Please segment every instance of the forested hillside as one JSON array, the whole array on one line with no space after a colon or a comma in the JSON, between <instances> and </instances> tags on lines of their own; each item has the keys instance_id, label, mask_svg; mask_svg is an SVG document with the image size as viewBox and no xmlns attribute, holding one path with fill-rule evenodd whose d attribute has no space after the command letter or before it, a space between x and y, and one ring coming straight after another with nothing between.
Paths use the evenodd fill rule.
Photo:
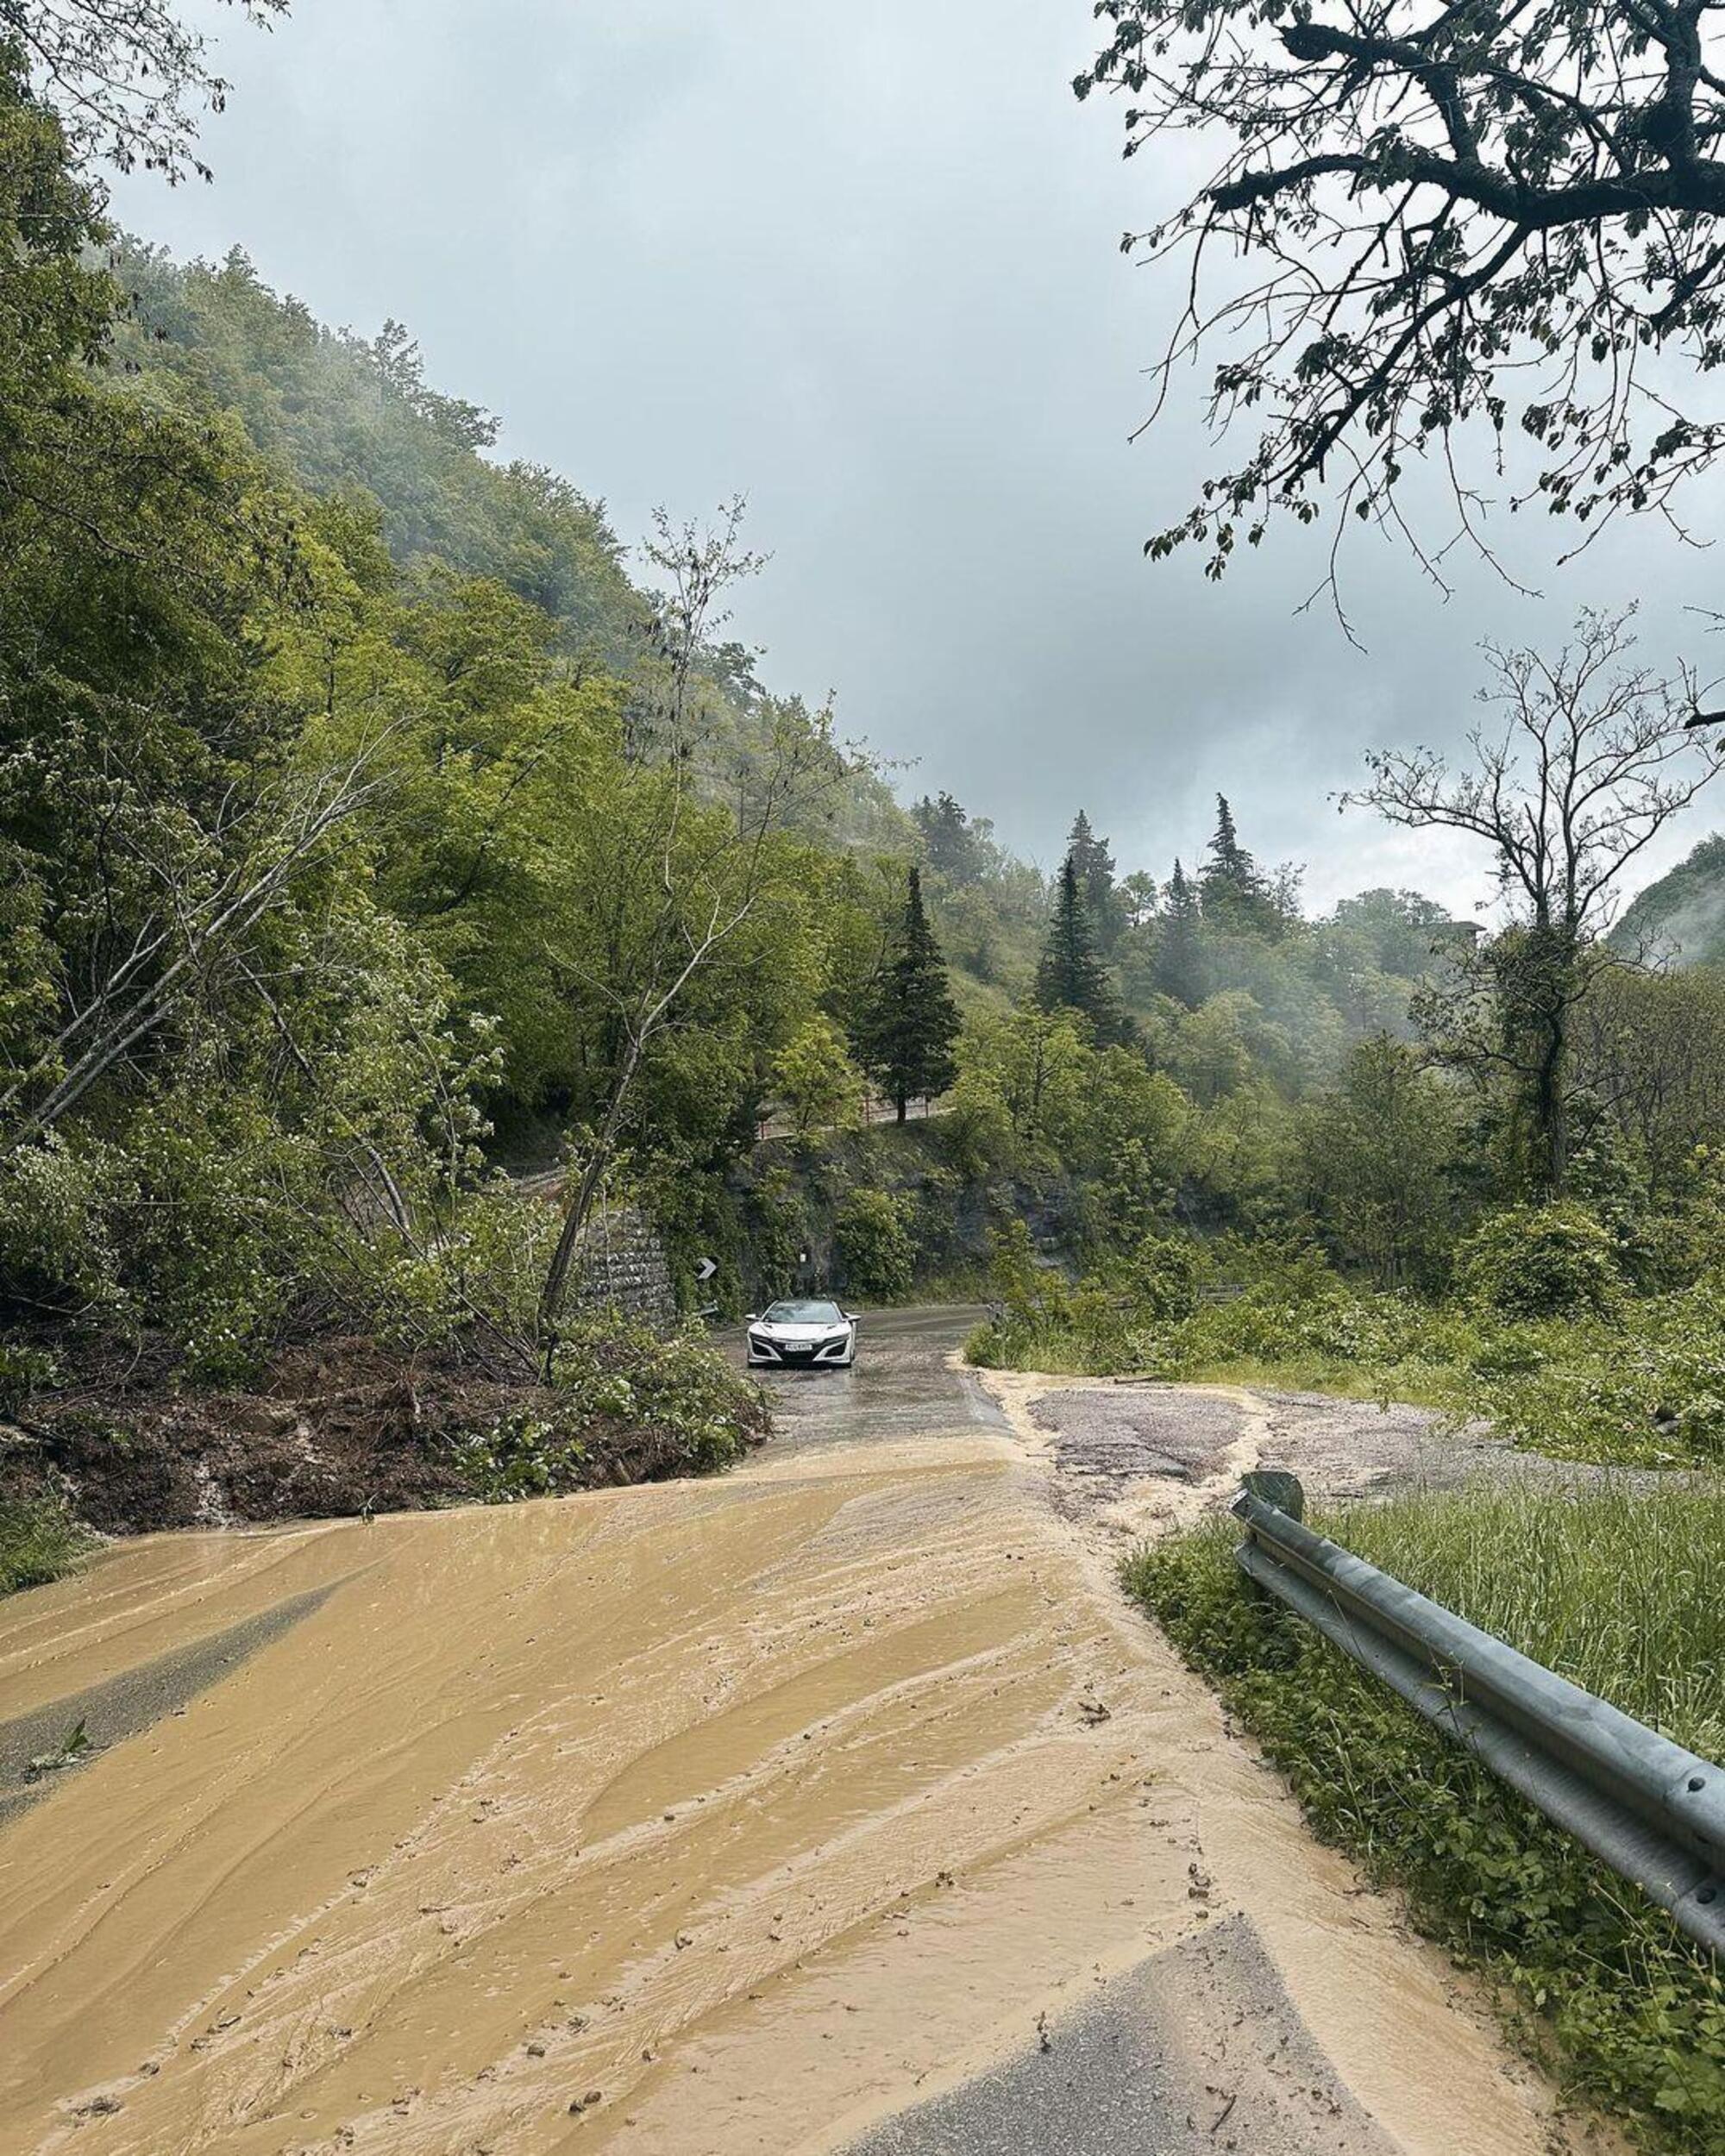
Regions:
<instances>
[{"instance_id":1,"label":"forested hillside","mask_svg":"<svg viewBox=\"0 0 1725 2156\"><path fill-rule=\"evenodd\" d=\"M864 1295L976 1275L1003 1228L1031 1220L1044 1258L1107 1269L1171 1228L1321 1248L1382 1282L1440 1283L1470 1221L1539 1182L1520 1095L1457 1048L1492 993L1475 935L1414 892L1371 891L1310 919L1293 868L1260 866L1224 799L1179 861L1124 869L1081 806L1052 878L1018 860L950 793L903 805L825 711L764 683L731 619L756 558L738 504L624 545L575 479L492 457L496 422L428 384L408 333L334 331L264 285L243 255L183 266L111 233L52 115L0 74L7 154L0 520L0 831L6 864L0 1227L7 1395L16 1413L119 1366L132 1384L255 1386L283 1355L336 1337L535 1384L557 1371L583 1224L608 1204L638 1203L663 1235L685 1296L710 1254L724 1306L783 1284L798 1263ZM1564 1045L1582 1194L1673 1188L1716 1125L1716 1000L1631 977L1600 984ZM936 1095L944 1112L920 1132L857 1134L869 1116ZM563 1206L521 1193L505 1170L561 1163ZM1682 1035L1684 1070L1642 1083L1650 1048ZM787 1118L792 1138L757 1150L765 1115Z\"/></svg>"},{"instance_id":2,"label":"forested hillside","mask_svg":"<svg viewBox=\"0 0 1725 2156\"><path fill-rule=\"evenodd\" d=\"M549 1156L603 1117L619 1058L627 921L597 954L582 939L626 898L628 857L652 850L655 804L632 793L679 728L694 736L705 813L775 790L762 867L774 864L745 924L684 991L674 1021L643 1056L627 1119L630 1171L670 1227L735 1244L712 1216L718 1181L765 1106L857 1043L862 992L880 963L906 862L921 857L932 918L972 1025L960 1109L1002 1080L1036 979L1051 893L949 795L902 812L862 760L836 749L827 718L763 687L749 650L688 618L750 566L735 528L703 571L716 590L693 591L685 558L705 542L667 525L630 560L596 506L561 475L486 458L497 423L428 385L408 334L393 323L371 342L327 328L264 286L243 255L187 267L123 241L113 248L114 315L101 392L158 429L224 448L236 486L270 492L279 575L259 674L333 746L366 758L366 896L424 975L423 1040L464 1037L473 1154L420 1194L439 1206L487 1155ZM1408 894L1370 893L1315 928L1299 918L1293 879L1262 880L1232 835L1188 887L1176 863L1166 893L1144 872L1123 877L1081 812L1073 851L1100 951L1138 1028L1133 1067L1165 1069L1193 1122L1226 1121L1195 1154L1195 1172L1226 1209L1264 1180L1278 1119L1367 1030L1404 1026L1409 983L1428 966L1441 912ZM1062 1156L1056 1086L1030 1120L971 1139L971 1159L1037 1166ZM1056 1036L1056 1058L1092 1052L1078 1025Z\"/></svg>"},{"instance_id":3,"label":"forested hillside","mask_svg":"<svg viewBox=\"0 0 1725 2156\"><path fill-rule=\"evenodd\" d=\"M1647 952L1680 966L1725 964L1725 835L1715 834L1701 841L1683 862L1639 893L1626 908L1613 937L1618 947L1629 956Z\"/></svg>"}]
</instances>

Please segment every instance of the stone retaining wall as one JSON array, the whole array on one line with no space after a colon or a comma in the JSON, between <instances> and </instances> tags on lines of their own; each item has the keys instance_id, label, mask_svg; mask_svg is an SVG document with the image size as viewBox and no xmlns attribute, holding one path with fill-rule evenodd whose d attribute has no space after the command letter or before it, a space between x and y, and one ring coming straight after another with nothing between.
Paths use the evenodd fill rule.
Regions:
<instances>
[{"instance_id":1,"label":"stone retaining wall","mask_svg":"<svg viewBox=\"0 0 1725 2156\"><path fill-rule=\"evenodd\" d=\"M574 1262L570 1301L580 1309L613 1307L663 1337L675 1330L679 1321L677 1304L664 1251L644 1214L637 1207L624 1206L598 1213L588 1222L577 1245Z\"/></svg>"}]
</instances>

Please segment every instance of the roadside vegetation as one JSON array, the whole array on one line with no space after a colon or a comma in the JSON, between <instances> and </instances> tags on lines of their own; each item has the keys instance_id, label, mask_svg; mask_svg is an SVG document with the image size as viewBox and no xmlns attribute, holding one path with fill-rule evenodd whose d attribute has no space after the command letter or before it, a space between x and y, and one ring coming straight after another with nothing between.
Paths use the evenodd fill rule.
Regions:
<instances>
[{"instance_id":1,"label":"roadside vegetation","mask_svg":"<svg viewBox=\"0 0 1725 2156\"><path fill-rule=\"evenodd\" d=\"M1231 1559L1239 1530L1222 1521L1143 1551L1125 1568L1129 1587L1285 1774L1318 1831L1354 1854L1374 1878L1402 1888L1417 1922L1499 1984L1526 2039L1572 2091L1626 2116L1650 2147L1708 2156L1725 2141L1725 1976L1664 1916L1281 1605L1248 1591ZM1725 1482L1680 1481L1552 1495L1509 1484L1332 1510L1314 1521L1322 1532L1592 1691L1709 1758L1725 1756L1717 1679L1725 1639Z\"/></svg>"},{"instance_id":2,"label":"roadside vegetation","mask_svg":"<svg viewBox=\"0 0 1725 2156\"><path fill-rule=\"evenodd\" d=\"M1489 1422L1520 1445L1557 1457L1655 1468L1725 1465L1725 1275L1716 1253L1725 1220L1710 1183L1690 1219L1698 1249L1659 1292L1632 1294L1616 1247L1594 1215L1577 1206L1546 1206L1496 1214L1455 1251L1454 1286L1444 1294L1378 1290L1341 1277L1319 1246L1150 1238L1131 1257L1071 1282L1035 1261L1021 1233L1000 1238L990 1282L998 1313L971 1336L968 1354L979 1365L1103 1376L1132 1374L1172 1381L1241 1382L1429 1406Z\"/></svg>"},{"instance_id":3,"label":"roadside vegetation","mask_svg":"<svg viewBox=\"0 0 1725 2156\"><path fill-rule=\"evenodd\" d=\"M47 1583L69 1572L92 1545L93 1537L76 1518L63 1495L53 1493L0 1502L0 1595Z\"/></svg>"}]
</instances>

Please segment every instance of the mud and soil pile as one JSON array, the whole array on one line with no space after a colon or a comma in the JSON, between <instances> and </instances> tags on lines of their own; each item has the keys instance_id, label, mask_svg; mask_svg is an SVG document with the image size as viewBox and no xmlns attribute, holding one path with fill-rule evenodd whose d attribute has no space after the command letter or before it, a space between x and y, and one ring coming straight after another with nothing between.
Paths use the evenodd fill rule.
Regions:
<instances>
[{"instance_id":1,"label":"mud and soil pile","mask_svg":"<svg viewBox=\"0 0 1725 2156\"><path fill-rule=\"evenodd\" d=\"M425 1508L483 1497L495 1499L654 1481L710 1466L682 1420L636 1397L630 1352L620 1348L605 1376L618 1388L600 1401L470 1364L406 1357L367 1338L336 1338L285 1350L273 1359L254 1390L210 1390L180 1385L159 1373L114 1371L63 1393L38 1395L0 1426L0 1502L58 1488L87 1523L107 1533ZM742 1387L722 1404L727 1431L737 1451L765 1436L767 1414L757 1394Z\"/></svg>"}]
</instances>

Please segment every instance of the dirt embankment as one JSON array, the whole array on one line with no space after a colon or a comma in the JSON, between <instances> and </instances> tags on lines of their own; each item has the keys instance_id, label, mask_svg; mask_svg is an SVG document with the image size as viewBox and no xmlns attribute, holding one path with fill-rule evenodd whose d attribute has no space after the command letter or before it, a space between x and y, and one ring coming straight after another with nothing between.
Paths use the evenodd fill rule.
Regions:
<instances>
[{"instance_id":1,"label":"dirt embankment","mask_svg":"<svg viewBox=\"0 0 1725 2156\"><path fill-rule=\"evenodd\" d=\"M160 1377L112 1375L63 1395L38 1400L15 1422L0 1421L0 1500L32 1495L52 1485L66 1489L79 1516L106 1534L422 1509L473 1499L476 1445L483 1455L527 1424L554 1427L568 1420L568 1402L548 1388L461 1366L405 1358L365 1339L334 1338L278 1355L255 1390L185 1388ZM559 1447L552 1489L561 1491L633 1484L690 1471L687 1445L670 1431L603 1415L582 1421L578 1446Z\"/></svg>"}]
</instances>

